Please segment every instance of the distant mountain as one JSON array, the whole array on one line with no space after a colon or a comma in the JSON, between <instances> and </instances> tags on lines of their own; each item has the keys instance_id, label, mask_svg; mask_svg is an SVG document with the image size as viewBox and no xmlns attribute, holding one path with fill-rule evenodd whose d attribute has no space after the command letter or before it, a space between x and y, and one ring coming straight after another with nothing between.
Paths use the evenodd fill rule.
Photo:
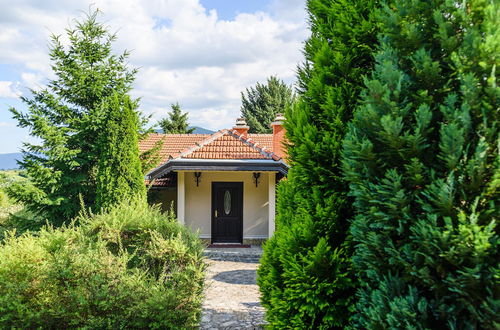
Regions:
<instances>
[{"instance_id":1,"label":"distant mountain","mask_svg":"<svg viewBox=\"0 0 500 330\"><path fill-rule=\"evenodd\" d=\"M194 130L192 134L212 134L215 132L201 127L193 126L188 127L190 128L194 128ZM163 130L161 129L156 129L155 132L159 133L163 133Z\"/></svg>"},{"instance_id":2,"label":"distant mountain","mask_svg":"<svg viewBox=\"0 0 500 330\"><path fill-rule=\"evenodd\" d=\"M189 128L194 128L194 130L192 134L211 134L215 133L214 131L206 129L201 127L194 126Z\"/></svg>"},{"instance_id":3,"label":"distant mountain","mask_svg":"<svg viewBox=\"0 0 500 330\"><path fill-rule=\"evenodd\" d=\"M19 165L17 164L16 160L21 160L22 158L22 154L20 153L9 153L5 154L0 154L0 170L14 169L18 169Z\"/></svg>"}]
</instances>

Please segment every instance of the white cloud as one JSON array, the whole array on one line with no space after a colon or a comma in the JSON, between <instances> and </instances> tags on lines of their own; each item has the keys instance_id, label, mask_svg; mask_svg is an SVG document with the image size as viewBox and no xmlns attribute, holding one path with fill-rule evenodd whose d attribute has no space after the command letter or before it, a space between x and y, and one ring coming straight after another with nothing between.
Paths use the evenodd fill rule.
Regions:
<instances>
[{"instance_id":1,"label":"white cloud","mask_svg":"<svg viewBox=\"0 0 500 330\"><path fill-rule=\"evenodd\" d=\"M42 80L43 82L43 77L41 74L37 74L28 72L24 72L21 74L21 78L24 86L31 89L35 89L39 88L43 85Z\"/></svg>"},{"instance_id":2,"label":"white cloud","mask_svg":"<svg viewBox=\"0 0 500 330\"><path fill-rule=\"evenodd\" d=\"M47 46L50 33L63 34L66 27L93 3L105 14L101 18L112 30L117 32L118 39L114 47L116 51L131 50L130 65L141 68L134 86L134 96L141 97L141 110L158 118L162 116L161 109L169 110L171 103L179 102L185 111L189 111L191 124L214 129L231 126L239 113L241 91L259 81L263 82L271 74L278 76L290 84L295 80L296 64L302 60L302 43L308 37L304 0L271 0L268 12L240 13L232 20L219 20L215 10L208 11L196 0L161 0L145 1L99 0L43 1L29 0L14 1L0 0L0 50L0 63L23 65L22 85L35 89L51 75Z\"/></svg>"},{"instance_id":3,"label":"white cloud","mask_svg":"<svg viewBox=\"0 0 500 330\"><path fill-rule=\"evenodd\" d=\"M16 83L9 81L0 81L0 97L7 98L18 98L21 94L18 89L17 87L18 87Z\"/></svg>"},{"instance_id":4,"label":"white cloud","mask_svg":"<svg viewBox=\"0 0 500 330\"><path fill-rule=\"evenodd\" d=\"M12 124L5 122L0 122L0 127L8 127L12 126Z\"/></svg>"}]
</instances>

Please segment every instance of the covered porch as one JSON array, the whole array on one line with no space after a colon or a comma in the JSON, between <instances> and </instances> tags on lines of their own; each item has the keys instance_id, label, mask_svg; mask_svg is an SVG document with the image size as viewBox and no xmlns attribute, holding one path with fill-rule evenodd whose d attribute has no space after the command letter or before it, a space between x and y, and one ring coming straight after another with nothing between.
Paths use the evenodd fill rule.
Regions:
<instances>
[{"instance_id":1,"label":"covered porch","mask_svg":"<svg viewBox=\"0 0 500 330\"><path fill-rule=\"evenodd\" d=\"M164 168L162 173L151 173L152 176L158 176L157 184L152 187L151 202L161 204L163 209L168 210L172 205L178 220L198 233L200 237L211 244L259 244L273 235L275 228L275 211L276 183L286 174L287 168L285 164L280 162L264 160L184 160L168 162L168 168Z\"/></svg>"}]
</instances>

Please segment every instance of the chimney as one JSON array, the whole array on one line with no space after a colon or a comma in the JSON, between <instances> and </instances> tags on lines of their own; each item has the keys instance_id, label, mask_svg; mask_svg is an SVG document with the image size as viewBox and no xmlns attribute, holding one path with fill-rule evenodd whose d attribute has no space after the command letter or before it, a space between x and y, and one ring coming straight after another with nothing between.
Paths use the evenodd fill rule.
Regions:
<instances>
[{"instance_id":1,"label":"chimney","mask_svg":"<svg viewBox=\"0 0 500 330\"><path fill-rule=\"evenodd\" d=\"M285 133L286 131L283 125L285 118L282 113L278 113L275 119L271 124L271 126L273 129L273 152L280 157L286 157L286 149L283 143L285 139Z\"/></svg>"},{"instance_id":2,"label":"chimney","mask_svg":"<svg viewBox=\"0 0 500 330\"><path fill-rule=\"evenodd\" d=\"M247 126L247 124L244 118L241 117L236 120L236 123L232 130L234 130L239 134L244 137L247 137L248 135L249 126Z\"/></svg>"}]
</instances>

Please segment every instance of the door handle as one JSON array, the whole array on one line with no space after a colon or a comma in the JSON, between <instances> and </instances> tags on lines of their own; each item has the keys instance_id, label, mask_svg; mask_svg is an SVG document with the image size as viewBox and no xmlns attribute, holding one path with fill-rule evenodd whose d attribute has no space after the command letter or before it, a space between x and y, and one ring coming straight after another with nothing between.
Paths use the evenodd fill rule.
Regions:
<instances>
[{"instance_id":1,"label":"door handle","mask_svg":"<svg viewBox=\"0 0 500 330\"><path fill-rule=\"evenodd\" d=\"M219 211L215 210L215 218L219 217L218 216L218 212Z\"/></svg>"}]
</instances>

